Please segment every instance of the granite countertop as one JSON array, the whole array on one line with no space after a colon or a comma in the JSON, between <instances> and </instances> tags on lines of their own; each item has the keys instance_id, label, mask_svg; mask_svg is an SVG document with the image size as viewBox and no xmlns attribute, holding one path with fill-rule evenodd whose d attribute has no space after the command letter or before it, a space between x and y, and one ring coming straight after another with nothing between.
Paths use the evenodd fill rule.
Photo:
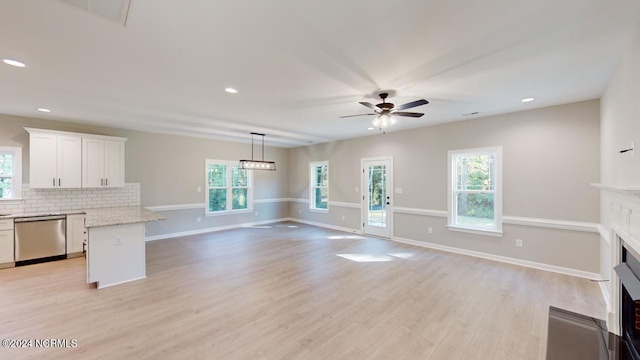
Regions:
<instances>
[{"instance_id":1,"label":"granite countertop","mask_svg":"<svg viewBox=\"0 0 640 360\"><path fill-rule=\"evenodd\" d=\"M140 206L134 206L132 207L124 207L106 208L88 209L84 211L86 213L85 226L87 228L107 226L148 222L167 219L164 216Z\"/></svg>"},{"instance_id":2,"label":"granite countertop","mask_svg":"<svg viewBox=\"0 0 640 360\"><path fill-rule=\"evenodd\" d=\"M84 214L86 210L66 210L62 211L56 211L34 212L30 213L8 214L4 214L0 212L0 219L10 219L26 217L50 216L69 215Z\"/></svg>"},{"instance_id":3,"label":"granite countertop","mask_svg":"<svg viewBox=\"0 0 640 360\"><path fill-rule=\"evenodd\" d=\"M65 215L86 214L85 226L88 228L95 227L138 223L162 220L167 219L159 214L140 206L133 206L131 207L122 207L102 208L88 209L53 211L33 213L11 214L0 215L0 219L12 219L26 217L44 216Z\"/></svg>"}]
</instances>

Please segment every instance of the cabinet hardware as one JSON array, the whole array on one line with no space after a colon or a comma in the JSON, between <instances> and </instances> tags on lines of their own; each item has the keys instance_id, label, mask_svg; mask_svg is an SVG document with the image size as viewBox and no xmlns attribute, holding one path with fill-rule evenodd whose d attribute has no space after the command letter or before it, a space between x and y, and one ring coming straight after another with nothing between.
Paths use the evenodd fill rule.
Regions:
<instances>
[{"instance_id":1,"label":"cabinet hardware","mask_svg":"<svg viewBox=\"0 0 640 360\"><path fill-rule=\"evenodd\" d=\"M51 179L53 180L53 185L55 188L55 178Z\"/></svg>"},{"instance_id":2,"label":"cabinet hardware","mask_svg":"<svg viewBox=\"0 0 640 360\"><path fill-rule=\"evenodd\" d=\"M101 179L101 186L104 186L104 179Z\"/></svg>"},{"instance_id":3,"label":"cabinet hardware","mask_svg":"<svg viewBox=\"0 0 640 360\"><path fill-rule=\"evenodd\" d=\"M108 186L108 178L106 178L105 181L105 186Z\"/></svg>"},{"instance_id":4,"label":"cabinet hardware","mask_svg":"<svg viewBox=\"0 0 640 360\"><path fill-rule=\"evenodd\" d=\"M58 186L61 186L61 180L62 179L58 178Z\"/></svg>"}]
</instances>

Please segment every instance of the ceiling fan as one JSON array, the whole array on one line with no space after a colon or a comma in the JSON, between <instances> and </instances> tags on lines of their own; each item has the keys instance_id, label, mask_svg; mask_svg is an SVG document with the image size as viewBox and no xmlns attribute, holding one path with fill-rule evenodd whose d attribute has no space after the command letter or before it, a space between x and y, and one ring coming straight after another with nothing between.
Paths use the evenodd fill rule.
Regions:
<instances>
[{"instance_id":1,"label":"ceiling fan","mask_svg":"<svg viewBox=\"0 0 640 360\"><path fill-rule=\"evenodd\" d=\"M398 106L397 107L392 103L387 103L386 100L389 94L384 92L378 95L382 99L382 103L374 105L368 102L361 102L359 103L375 111L372 113L341 116L340 118L344 118L360 116L377 115L377 116L372 122L372 124L380 129L383 129L391 126L397 122L396 116L401 116L418 118L424 115L423 113L399 111L419 106L429 104L428 100L422 99L418 100Z\"/></svg>"}]
</instances>

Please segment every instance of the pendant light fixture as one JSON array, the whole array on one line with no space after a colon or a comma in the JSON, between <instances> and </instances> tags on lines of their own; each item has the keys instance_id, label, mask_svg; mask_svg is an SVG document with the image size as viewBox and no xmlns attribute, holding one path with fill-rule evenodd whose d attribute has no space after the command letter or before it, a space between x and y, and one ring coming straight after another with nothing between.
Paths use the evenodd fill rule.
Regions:
<instances>
[{"instance_id":1,"label":"pendant light fixture","mask_svg":"<svg viewBox=\"0 0 640 360\"><path fill-rule=\"evenodd\" d=\"M266 170L275 171L276 167L275 162L271 161L264 161L264 140L265 134L251 132L251 160L240 160L239 165L239 169L254 170ZM262 160L254 160L254 136L262 136Z\"/></svg>"}]
</instances>

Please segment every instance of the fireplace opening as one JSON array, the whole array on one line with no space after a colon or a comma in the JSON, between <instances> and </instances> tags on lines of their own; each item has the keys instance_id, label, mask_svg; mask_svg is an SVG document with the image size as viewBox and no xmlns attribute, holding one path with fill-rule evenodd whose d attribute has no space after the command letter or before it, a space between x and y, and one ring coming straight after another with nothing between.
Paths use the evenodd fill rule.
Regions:
<instances>
[{"instance_id":1,"label":"fireplace opening","mask_svg":"<svg viewBox=\"0 0 640 360\"><path fill-rule=\"evenodd\" d=\"M615 268L621 280L621 339L624 343L626 350L626 354L620 359L636 360L640 360L640 258L623 246L622 249L622 261L620 265Z\"/></svg>"}]
</instances>

